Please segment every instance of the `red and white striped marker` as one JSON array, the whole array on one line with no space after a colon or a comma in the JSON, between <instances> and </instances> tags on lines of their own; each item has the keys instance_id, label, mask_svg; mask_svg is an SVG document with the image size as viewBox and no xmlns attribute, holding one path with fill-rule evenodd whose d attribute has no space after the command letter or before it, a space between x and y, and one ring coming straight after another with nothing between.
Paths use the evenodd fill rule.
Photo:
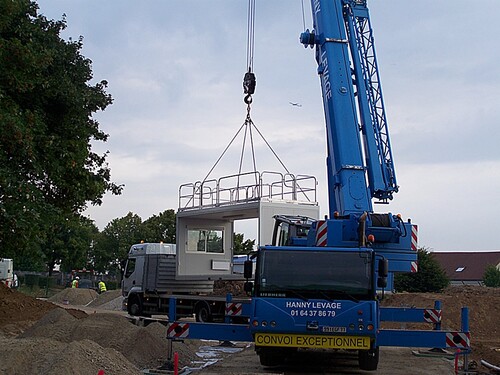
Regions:
<instances>
[{"instance_id":1,"label":"red and white striped marker","mask_svg":"<svg viewBox=\"0 0 500 375\"><path fill-rule=\"evenodd\" d=\"M327 222L324 220L320 220L317 222L316 231L316 246L326 246L327 244Z\"/></svg>"},{"instance_id":2,"label":"red and white striped marker","mask_svg":"<svg viewBox=\"0 0 500 375\"><path fill-rule=\"evenodd\" d=\"M441 310L433 309L425 309L424 312L424 321L431 323L436 323L441 322Z\"/></svg>"},{"instance_id":3,"label":"red and white striped marker","mask_svg":"<svg viewBox=\"0 0 500 375\"><path fill-rule=\"evenodd\" d=\"M417 251L418 247L418 225L412 225L411 244L411 249L415 251Z\"/></svg>"},{"instance_id":4,"label":"red and white striped marker","mask_svg":"<svg viewBox=\"0 0 500 375\"><path fill-rule=\"evenodd\" d=\"M170 338L185 338L189 336L189 323L181 323L175 322L169 324L167 330L167 337Z\"/></svg>"},{"instance_id":5,"label":"red and white striped marker","mask_svg":"<svg viewBox=\"0 0 500 375\"><path fill-rule=\"evenodd\" d=\"M418 271L418 262L414 261L412 261L411 264L411 270L409 270L413 273L419 272Z\"/></svg>"},{"instance_id":6,"label":"red and white striped marker","mask_svg":"<svg viewBox=\"0 0 500 375\"><path fill-rule=\"evenodd\" d=\"M231 303L226 303L225 312L226 310L226 315L231 316L240 316L242 313L242 303L235 303L229 302Z\"/></svg>"},{"instance_id":7,"label":"red and white striped marker","mask_svg":"<svg viewBox=\"0 0 500 375\"><path fill-rule=\"evenodd\" d=\"M447 332L446 335L446 343L447 347L458 348L469 348L470 346L470 333L460 332Z\"/></svg>"}]
</instances>

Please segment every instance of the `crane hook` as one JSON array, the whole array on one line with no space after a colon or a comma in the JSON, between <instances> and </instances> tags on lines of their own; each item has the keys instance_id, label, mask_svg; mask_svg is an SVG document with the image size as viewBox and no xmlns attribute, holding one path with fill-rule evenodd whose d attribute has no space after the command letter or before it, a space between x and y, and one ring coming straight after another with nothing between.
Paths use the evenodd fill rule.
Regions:
<instances>
[{"instance_id":1,"label":"crane hook","mask_svg":"<svg viewBox=\"0 0 500 375\"><path fill-rule=\"evenodd\" d=\"M254 94L256 85L256 81L255 74L251 72L251 71L250 67L248 71L244 76L243 83L244 94L247 94L244 99L245 104L249 104L253 101L251 95Z\"/></svg>"},{"instance_id":2,"label":"crane hook","mask_svg":"<svg viewBox=\"0 0 500 375\"><path fill-rule=\"evenodd\" d=\"M245 104L249 105L251 104L253 100L251 95L249 94L245 96L244 100Z\"/></svg>"}]
</instances>

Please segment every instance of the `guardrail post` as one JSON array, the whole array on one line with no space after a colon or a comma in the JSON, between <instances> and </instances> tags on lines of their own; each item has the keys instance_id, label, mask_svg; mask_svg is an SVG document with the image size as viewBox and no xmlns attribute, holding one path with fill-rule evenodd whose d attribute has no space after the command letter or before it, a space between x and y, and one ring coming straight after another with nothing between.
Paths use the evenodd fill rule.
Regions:
<instances>
[{"instance_id":1,"label":"guardrail post","mask_svg":"<svg viewBox=\"0 0 500 375\"><path fill-rule=\"evenodd\" d=\"M463 332L469 332L469 311L468 307L462 307L461 314L462 321L461 322L461 328Z\"/></svg>"},{"instance_id":2,"label":"guardrail post","mask_svg":"<svg viewBox=\"0 0 500 375\"><path fill-rule=\"evenodd\" d=\"M169 317L169 322L172 322L176 320L176 300L174 297L170 297L172 298L169 298L169 312L168 319Z\"/></svg>"},{"instance_id":3,"label":"guardrail post","mask_svg":"<svg viewBox=\"0 0 500 375\"><path fill-rule=\"evenodd\" d=\"M434 309L440 311L441 311L442 305L441 306L441 301L437 300L436 300L434 304ZM441 314L440 312L440 317L439 321L434 324L434 330L441 330Z\"/></svg>"}]
</instances>

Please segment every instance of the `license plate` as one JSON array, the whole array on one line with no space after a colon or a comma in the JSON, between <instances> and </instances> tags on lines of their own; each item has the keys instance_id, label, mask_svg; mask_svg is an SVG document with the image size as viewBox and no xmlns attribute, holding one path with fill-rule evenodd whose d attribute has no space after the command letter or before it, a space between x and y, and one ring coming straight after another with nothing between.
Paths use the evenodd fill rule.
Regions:
<instances>
[{"instance_id":1,"label":"license plate","mask_svg":"<svg viewBox=\"0 0 500 375\"><path fill-rule=\"evenodd\" d=\"M285 347L310 348L343 349L370 349L370 338L365 336L341 336L319 335L284 334L256 333L255 336L255 346L262 346Z\"/></svg>"}]
</instances>

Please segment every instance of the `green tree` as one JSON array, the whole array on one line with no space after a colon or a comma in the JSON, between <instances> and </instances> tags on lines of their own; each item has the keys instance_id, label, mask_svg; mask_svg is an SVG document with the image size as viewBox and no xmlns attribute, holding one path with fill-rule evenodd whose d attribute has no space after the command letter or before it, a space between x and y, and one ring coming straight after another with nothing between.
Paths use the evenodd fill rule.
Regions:
<instances>
[{"instance_id":1,"label":"green tree","mask_svg":"<svg viewBox=\"0 0 500 375\"><path fill-rule=\"evenodd\" d=\"M123 273L130 248L132 244L140 243L143 238L143 232L142 219L137 215L130 212L124 217L112 220L104 229L98 237L93 248L93 255L94 269L101 272L108 271L117 275Z\"/></svg>"},{"instance_id":2,"label":"green tree","mask_svg":"<svg viewBox=\"0 0 500 375\"><path fill-rule=\"evenodd\" d=\"M499 269L494 265L488 265L485 270L483 277L483 282L485 286L490 287L500 287L500 269Z\"/></svg>"},{"instance_id":3,"label":"green tree","mask_svg":"<svg viewBox=\"0 0 500 375\"><path fill-rule=\"evenodd\" d=\"M92 151L91 143L97 141L105 142L109 136L99 129L99 124L93 117L94 112L105 109L112 101L111 96L105 92L107 81L90 84L92 77L91 60L81 55L82 39L65 41L59 35L66 26L65 20L55 21L38 14L37 3L27 0L2 0L0 4L0 237L2 256L11 257L21 265L25 259L40 256L40 249L45 255L47 260L51 263L53 249L42 245L58 237L57 231L62 227L60 218L70 219L84 210L88 203L100 206L104 193L120 194L122 188L111 181L109 168L106 162L107 153L100 155Z\"/></svg>"},{"instance_id":4,"label":"green tree","mask_svg":"<svg viewBox=\"0 0 500 375\"><path fill-rule=\"evenodd\" d=\"M169 209L162 212L157 215L154 215L145 221L143 223L143 230L144 236L143 240L146 242L153 242L176 243L176 217L174 209Z\"/></svg>"},{"instance_id":5,"label":"green tree","mask_svg":"<svg viewBox=\"0 0 500 375\"><path fill-rule=\"evenodd\" d=\"M449 285L449 279L438 261L434 258L433 254L424 248L418 250L418 273L405 273L396 275L394 284L396 291L419 292L439 292Z\"/></svg>"},{"instance_id":6,"label":"green tree","mask_svg":"<svg viewBox=\"0 0 500 375\"><path fill-rule=\"evenodd\" d=\"M79 215L78 215L66 221L65 229L67 233L61 239L63 240L64 252L60 259L61 269L68 272L74 269L92 269L93 267L90 261L91 259L92 249L99 231L93 220Z\"/></svg>"},{"instance_id":7,"label":"green tree","mask_svg":"<svg viewBox=\"0 0 500 375\"><path fill-rule=\"evenodd\" d=\"M233 247L235 256L236 255L245 254L247 254L253 250L255 245L255 240L252 240L248 239L244 241L244 234L240 233L234 233L234 247Z\"/></svg>"}]
</instances>

